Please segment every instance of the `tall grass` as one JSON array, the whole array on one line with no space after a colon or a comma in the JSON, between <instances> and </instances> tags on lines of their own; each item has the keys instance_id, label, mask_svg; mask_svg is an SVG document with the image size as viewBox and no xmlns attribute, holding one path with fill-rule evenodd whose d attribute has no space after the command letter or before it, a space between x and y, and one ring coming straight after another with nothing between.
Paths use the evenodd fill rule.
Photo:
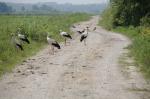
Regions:
<instances>
[{"instance_id":1,"label":"tall grass","mask_svg":"<svg viewBox=\"0 0 150 99\"><path fill-rule=\"evenodd\" d=\"M70 32L69 31L69 29L72 24L77 22L87 20L89 17L89 15L85 14L78 13L76 14L58 15L47 15L41 16L43 15L38 16L34 15L27 16L19 15L0 15L0 75L6 72L6 71L10 71L15 65L16 64L20 62L27 57L32 55L34 54L45 45L46 45L46 33L44 32L49 32L56 40L61 41L62 41L61 37L59 35L59 29ZM11 42L11 39L10 34L12 33L16 33L16 31L19 26L22 30L22 32L29 36L29 41L30 39L31 43L30 45L26 44L24 44L24 47L25 51L21 52L17 52L15 48Z\"/></svg>"}]
</instances>

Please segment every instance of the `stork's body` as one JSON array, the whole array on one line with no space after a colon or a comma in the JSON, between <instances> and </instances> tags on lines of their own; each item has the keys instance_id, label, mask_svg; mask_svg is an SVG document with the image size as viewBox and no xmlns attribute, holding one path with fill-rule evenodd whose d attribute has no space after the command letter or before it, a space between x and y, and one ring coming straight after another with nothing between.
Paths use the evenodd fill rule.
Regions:
<instances>
[{"instance_id":1,"label":"stork's body","mask_svg":"<svg viewBox=\"0 0 150 99\"><path fill-rule=\"evenodd\" d=\"M86 45L86 40L88 36L88 29L89 31L88 26L85 32L84 30L84 33L81 34L80 42L84 41L84 45Z\"/></svg>"},{"instance_id":2,"label":"stork's body","mask_svg":"<svg viewBox=\"0 0 150 99\"><path fill-rule=\"evenodd\" d=\"M60 34L63 38L64 36L65 42L65 46L66 44L66 39L69 38L67 39L72 39L71 35L69 33L65 32L62 32L60 29Z\"/></svg>"},{"instance_id":3,"label":"stork's body","mask_svg":"<svg viewBox=\"0 0 150 99\"><path fill-rule=\"evenodd\" d=\"M57 41L56 41L49 36L47 36L47 41L50 46L51 46L52 54L54 54L54 47L59 48L57 49L61 49L60 46Z\"/></svg>"},{"instance_id":4,"label":"stork's body","mask_svg":"<svg viewBox=\"0 0 150 99\"><path fill-rule=\"evenodd\" d=\"M27 36L24 35L20 33L18 33L18 38L22 41L27 43L30 44L30 42L27 37Z\"/></svg>"},{"instance_id":5,"label":"stork's body","mask_svg":"<svg viewBox=\"0 0 150 99\"><path fill-rule=\"evenodd\" d=\"M76 31L80 34L81 34L85 32L85 29L81 30L83 31Z\"/></svg>"},{"instance_id":6,"label":"stork's body","mask_svg":"<svg viewBox=\"0 0 150 99\"><path fill-rule=\"evenodd\" d=\"M11 41L12 39L12 42L18 51L19 48L22 52L24 50L22 45L20 41L18 40L14 34L10 35L12 36Z\"/></svg>"}]
</instances>

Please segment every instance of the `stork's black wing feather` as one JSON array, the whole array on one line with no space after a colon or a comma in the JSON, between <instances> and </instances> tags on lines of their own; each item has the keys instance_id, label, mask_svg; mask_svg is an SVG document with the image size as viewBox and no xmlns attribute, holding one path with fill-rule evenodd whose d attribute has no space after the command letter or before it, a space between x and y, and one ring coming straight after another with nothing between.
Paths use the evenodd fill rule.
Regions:
<instances>
[{"instance_id":1,"label":"stork's black wing feather","mask_svg":"<svg viewBox=\"0 0 150 99\"><path fill-rule=\"evenodd\" d=\"M23 51L24 50L22 46L23 45L17 44L16 45L19 49Z\"/></svg>"},{"instance_id":2,"label":"stork's black wing feather","mask_svg":"<svg viewBox=\"0 0 150 99\"><path fill-rule=\"evenodd\" d=\"M51 44L59 49L61 49L60 45L56 42L54 43Z\"/></svg>"},{"instance_id":3,"label":"stork's black wing feather","mask_svg":"<svg viewBox=\"0 0 150 99\"><path fill-rule=\"evenodd\" d=\"M80 34L82 34L82 31L76 31Z\"/></svg>"},{"instance_id":4,"label":"stork's black wing feather","mask_svg":"<svg viewBox=\"0 0 150 99\"><path fill-rule=\"evenodd\" d=\"M21 38L21 40L29 44L30 44L30 41L26 38Z\"/></svg>"},{"instance_id":5,"label":"stork's black wing feather","mask_svg":"<svg viewBox=\"0 0 150 99\"><path fill-rule=\"evenodd\" d=\"M80 39L80 42L82 42L87 36L82 35Z\"/></svg>"},{"instance_id":6,"label":"stork's black wing feather","mask_svg":"<svg viewBox=\"0 0 150 99\"><path fill-rule=\"evenodd\" d=\"M63 35L66 37L70 39L72 39L71 35L67 34L69 35Z\"/></svg>"}]
</instances>

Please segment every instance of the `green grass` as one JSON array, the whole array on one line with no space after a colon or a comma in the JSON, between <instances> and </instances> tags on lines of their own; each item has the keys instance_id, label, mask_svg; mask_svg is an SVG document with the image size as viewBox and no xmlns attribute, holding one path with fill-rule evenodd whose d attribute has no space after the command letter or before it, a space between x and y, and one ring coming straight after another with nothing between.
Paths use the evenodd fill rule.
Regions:
<instances>
[{"instance_id":1,"label":"green grass","mask_svg":"<svg viewBox=\"0 0 150 99\"><path fill-rule=\"evenodd\" d=\"M150 79L150 27L141 27L143 26L136 27L130 26L126 27L122 26L114 27L110 27L112 26L108 25L112 23L108 22L109 18L107 21L106 18L104 18L100 21L100 25L106 29L109 30L120 33L129 37L132 41L132 45L129 46L130 52L132 56L133 56L136 61L137 65L141 70L143 74L144 74L146 78ZM106 15L101 16L103 17Z\"/></svg>"},{"instance_id":2,"label":"green grass","mask_svg":"<svg viewBox=\"0 0 150 99\"><path fill-rule=\"evenodd\" d=\"M49 32L56 40L61 41L62 41L62 39L59 34L59 31L60 29L65 31L70 32L70 29L69 29L71 25L77 22L82 21L89 19L90 16L86 14L76 13L77 14L58 15L43 15L38 16L34 15L27 16L19 15L0 15L0 75L4 74L4 73L12 70L12 69L16 64L21 62L28 57L35 54L38 51L46 45L46 33L44 32ZM12 33L16 33L16 31L18 27L22 28L22 32L27 34L31 43L30 45L26 44L24 44L24 47L25 51L21 52L17 52L15 48L11 43L11 39L10 34Z\"/></svg>"}]
</instances>

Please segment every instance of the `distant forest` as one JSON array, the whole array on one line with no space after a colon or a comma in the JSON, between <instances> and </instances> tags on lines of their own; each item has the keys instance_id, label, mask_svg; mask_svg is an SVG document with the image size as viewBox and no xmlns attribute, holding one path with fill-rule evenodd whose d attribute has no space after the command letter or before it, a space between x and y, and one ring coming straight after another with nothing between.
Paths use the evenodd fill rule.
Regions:
<instances>
[{"instance_id":1,"label":"distant forest","mask_svg":"<svg viewBox=\"0 0 150 99\"><path fill-rule=\"evenodd\" d=\"M93 4L83 5L79 5L67 4L69 3L65 4L58 4L54 2L40 3L35 4L31 4L15 3L5 3L1 2L0 5L0 13L26 13L24 12L29 13L46 13L61 12L82 12L94 14L98 14L102 12L107 6L107 4Z\"/></svg>"},{"instance_id":2,"label":"distant forest","mask_svg":"<svg viewBox=\"0 0 150 99\"><path fill-rule=\"evenodd\" d=\"M13 11L12 7L9 6L5 3L0 2L0 13L10 12L14 12Z\"/></svg>"}]
</instances>

